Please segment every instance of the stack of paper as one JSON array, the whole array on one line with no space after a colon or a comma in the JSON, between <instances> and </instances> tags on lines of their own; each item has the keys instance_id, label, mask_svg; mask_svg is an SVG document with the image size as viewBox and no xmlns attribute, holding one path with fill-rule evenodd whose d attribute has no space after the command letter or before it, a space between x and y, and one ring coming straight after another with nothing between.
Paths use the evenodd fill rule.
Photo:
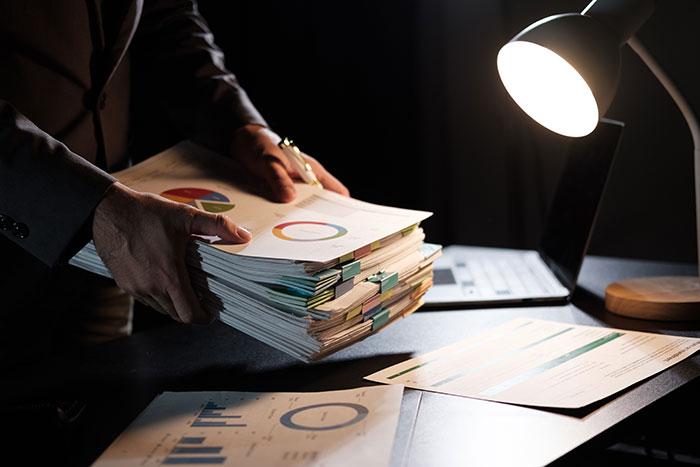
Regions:
<instances>
[{"instance_id":1,"label":"stack of paper","mask_svg":"<svg viewBox=\"0 0 700 467\"><path fill-rule=\"evenodd\" d=\"M432 284L432 263L440 254L440 246L424 243L424 233L418 224L431 213L375 205L339 195L310 185L298 184L296 201L287 204L271 202L230 181L236 170L232 162L189 142L185 142L115 175L119 181L139 191L155 193L174 201L186 203L209 212L223 213L252 233L253 241L244 245L227 244L216 238L199 238L191 243L186 256L191 279L204 308L218 316L221 321L293 356L306 361L319 359L374 333L393 320L410 314L423 304L421 297ZM70 262L74 265L105 276L110 274L90 241Z\"/></svg>"}]
</instances>

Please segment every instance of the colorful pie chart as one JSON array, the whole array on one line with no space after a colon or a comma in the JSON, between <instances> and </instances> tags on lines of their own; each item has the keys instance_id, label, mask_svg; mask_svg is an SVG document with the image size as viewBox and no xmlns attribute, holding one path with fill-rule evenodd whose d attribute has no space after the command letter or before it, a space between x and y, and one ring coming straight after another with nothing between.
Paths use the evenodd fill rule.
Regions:
<instances>
[{"instance_id":1,"label":"colorful pie chart","mask_svg":"<svg viewBox=\"0 0 700 467\"><path fill-rule=\"evenodd\" d=\"M347 229L341 226L324 222L304 221L297 221L280 224L274 227L272 231L275 236L284 240L301 242L320 241L331 240L342 236L348 233Z\"/></svg>"},{"instance_id":2,"label":"colorful pie chart","mask_svg":"<svg viewBox=\"0 0 700 467\"><path fill-rule=\"evenodd\" d=\"M190 205L208 212L215 213L219 213L229 211L235 207L225 195L208 189L196 188L175 188L160 193L160 195L170 200Z\"/></svg>"}]
</instances>

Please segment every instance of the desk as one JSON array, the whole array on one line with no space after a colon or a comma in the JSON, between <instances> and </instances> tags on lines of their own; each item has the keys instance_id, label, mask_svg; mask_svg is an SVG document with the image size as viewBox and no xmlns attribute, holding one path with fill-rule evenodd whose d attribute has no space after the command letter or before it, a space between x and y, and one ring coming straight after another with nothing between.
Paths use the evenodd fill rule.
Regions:
<instances>
[{"instance_id":1,"label":"desk","mask_svg":"<svg viewBox=\"0 0 700 467\"><path fill-rule=\"evenodd\" d=\"M603 299L605 284L622 278L659 274L695 274L695 266L591 257L585 260L572 305L452 311L421 311L386 328L382 333L315 364L305 365L220 323L207 327L192 327L173 323L77 354L56 356L52 361L26 370L25 374L12 376L14 397L58 397L84 400L87 404L58 449L74 465L85 465L94 460L158 393L165 390L310 391L341 389L373 384L362 379L365 375L521 316L593 325L700 336L698 324L645 322L612 315L604 310ZM588 411L573 415L406 389L392 459L394 466L505 465L541 465L568 458L594 443L611 443L605 437L620 426L700 375L700 354L691 358Z\"/></svg>"}]
</instances>

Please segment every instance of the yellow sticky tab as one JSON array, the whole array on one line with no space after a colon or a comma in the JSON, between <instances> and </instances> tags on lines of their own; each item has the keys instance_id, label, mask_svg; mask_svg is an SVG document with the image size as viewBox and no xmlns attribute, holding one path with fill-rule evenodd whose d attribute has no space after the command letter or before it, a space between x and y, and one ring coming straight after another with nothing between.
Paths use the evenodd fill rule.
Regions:
<instances>
[{"instance_id":1,"label":"yellow sticky tab","mask_svg":"<svg viewBox=\"0 0 700 467\"><path fill-rule=\"evenodd\" d=\"M354 252L351 252L344 255L339 258L339 262L342 263L353 260L354 258Z\"/></svg>"},{"instance_id":2,"label":"yellow sticky tab","mask_svg":"<svg viewBox=\"0 0 700 467\"><path fill-rule=\"evenodd\" d=\"M401 231L404 237L410 233L415 229L418 227L418 223L415 224L406 228Z\"/></svg>"},{"instance_id":3,"label":"yellow sticky tab","mask_svg":"<svg viewBox=\"0 0 700 467\"><path fill-rule=\"evenodd\" d=\"M432 280L433 276L432 272L429 273L429 274L420 278L419 278L411 283L410 282L411 287L416 287L422 285L428 281Z\"/></svg>"},{"instance_id":4,"label":"yellow sticky tab","mask_svg":"<svg viewBox=\"0 0 700 467\"><path fill-rule=\"evenodd\" d=\"M380 248L380 240L378 240L376 241L371 243L371 250L373 251L379 248Z\"/></svg>"},{"instance_id":5,"label":"yellow sticky tab","mask_svg":"<svg viewBox=\"0 0 700 467\"><path fill-rule=\"evenodd\" d=\"M362 305L360 304L354 309L347 313L345 321L348 321L357 316L361 313L362 309Z\"/></svg>"},{"instance_id":6,"label":"yellow sticky tab","mask_svg":"<svg viewBox=\"0 0 700 467\"><path fill-rule=\"evenodd\" d=\"M384 302L391 298L393 294L393 290L395 289L391 289L381 293L381 302Z\"/></svg>"}]
</instances>

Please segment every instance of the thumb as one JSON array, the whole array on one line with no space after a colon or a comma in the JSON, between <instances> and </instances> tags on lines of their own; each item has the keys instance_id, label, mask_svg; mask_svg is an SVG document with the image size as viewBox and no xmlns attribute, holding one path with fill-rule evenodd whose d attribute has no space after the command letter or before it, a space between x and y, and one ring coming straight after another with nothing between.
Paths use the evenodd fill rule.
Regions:
<instances>
[{"instance_id":1,"label":"thumb","mask_svg":"<svg viewBox=\"0 0 700 467\"><path fill-rule=\"evenodd\" d=\"M217 236L221 239L235 243L248 243L252 238L250 232L244 228L237 225L227 217L221 214L217 214L209 213L198 210L193 210L189 232L191 234L195 234L211 236Z\"/></svg>"}]
</instances>

